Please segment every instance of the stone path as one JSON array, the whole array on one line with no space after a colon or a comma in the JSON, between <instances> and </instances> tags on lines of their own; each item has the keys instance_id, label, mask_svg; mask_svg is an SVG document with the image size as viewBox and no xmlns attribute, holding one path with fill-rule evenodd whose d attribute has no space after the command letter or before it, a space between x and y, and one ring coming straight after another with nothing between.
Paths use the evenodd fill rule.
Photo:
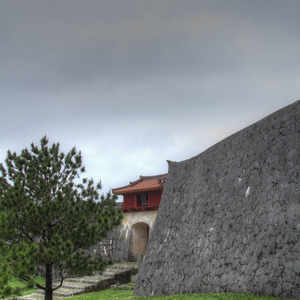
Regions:
<instances>
[{"instance_id":1,"label":"stone path","mask_svg":"<svg viewBox=\"0 0 300 300\"><path fill-rule=\"evenodd\" d=\"M71 278L67 279L63 282L63 286L54 292L54 299L59 299L73 296L85 293L108 289L112 285L124 284L130 282L131 282L131 276L137 274L138 267L137 263L114 263L116 264L107 267L103 273L93 274L95 275L76 278ZM16 300L25 300L23 299L39 300L44 299L44 291L38 289L37 292L33 294L21 297L10 298ZM58 283L54 283L53 286L59 285Z\"/></svg>"}]
</instances>

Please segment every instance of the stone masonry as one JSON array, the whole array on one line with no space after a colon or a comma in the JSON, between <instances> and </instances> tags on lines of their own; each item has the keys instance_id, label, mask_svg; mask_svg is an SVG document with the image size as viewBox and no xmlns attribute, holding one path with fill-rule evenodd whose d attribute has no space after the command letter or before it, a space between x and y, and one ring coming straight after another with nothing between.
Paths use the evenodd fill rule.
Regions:
<instances>
[{"instance_id":1,"label":"stone masonry","mask_svg":"<svg viewBox=\"0 0 300 300\"><path fill-rule=\"evenodd\" d=\"M134 295L166 295L180 293L201 293L214 292L249 293L289 298L300 298L300 148L300 100L227 138L195 157L181 162L169 162L169 172L157 217L135 288Z\"/></svg>"},{"instance_id":2,"label":"stone masonry","mask_svg":"<svg viewBox=\"0 0 300 300\"><path fill-rule=\"evenodd\" d=\"M102 239L101 242L91 247L88 251L93 257L99 257L99 256L108 261L119 262L123 262L134 261L131 256L132 240L133 231L132 228L133 225L141 222L147 224L149 227L149 236L151 236L157 213L157 211L142 211L138 212L130 212L124 213L124 218L121 225L118 226L112 231L108 234L107 238Z\"/></svg>"}]
</instances>

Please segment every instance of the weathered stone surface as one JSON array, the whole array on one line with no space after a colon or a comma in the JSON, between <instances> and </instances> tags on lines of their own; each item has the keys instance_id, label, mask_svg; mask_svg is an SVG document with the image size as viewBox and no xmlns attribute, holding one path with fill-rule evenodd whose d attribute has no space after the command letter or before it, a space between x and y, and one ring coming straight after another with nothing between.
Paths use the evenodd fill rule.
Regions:
<instances>
[{"instance_id":1,"label":"weathered stone surface","mask_svg":"<svg viewBox=\"0 0 300 300\"><path fill-rule=\"evenodd\" d=\"M300 171L300 101L297 101L220 142L199 155L188 160L180 162L170 162L168 176L153 232L149 242L145 258L140 270L134 295L160 295L180 293L230 292L259 294L291 298L300 298Z\"/></svg>"},{"instance_id":2,"label":"weathered stone surface","mask_svg":"<svg viewBox=\"0 0 300 300\"><path fill-rule=\"evenodd\" d=\"M103 273L96 273L92 275L88 276L72 278L65 279L61 288L57 289L53 294L53 299L59 299L92 292L108 289L112 285L118 285L127 283L131 281L131 277L136 275L138 270L137 267L137 263L118 263L107 267ZM22 300L26 299L35 300L44 299L44 291L38 290L33 294L6 299L9 300ZM54 282L52 286L58 286L61 282Z\"/></svg>"},{"instance_id":3,"label":"weathered stone surface","mask_svg":"<svg viewBox=\"0 0 300 300\"><path fill-rule=\"evenodd\" d=\"M122 224L117 227L112 231L108 235L108 237L104 239L99 243L91 247L88 251L93 257L101 257L108 261L121 262L133 261L137 261L137 258L133 251L134 249L134 241L137 245L143 243L135 237L135 233L134 226L139 223L146 223L149 227L149 237L152 233L153 227L156 219L157 211L148 211L128 212L124 213L124 218Z\"/></svg>"}]
</instances>

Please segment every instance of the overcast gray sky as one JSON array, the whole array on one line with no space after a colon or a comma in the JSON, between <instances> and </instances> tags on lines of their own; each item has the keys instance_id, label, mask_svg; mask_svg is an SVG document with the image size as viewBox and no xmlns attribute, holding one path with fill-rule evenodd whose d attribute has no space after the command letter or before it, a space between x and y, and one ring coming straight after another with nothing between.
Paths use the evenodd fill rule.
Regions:
<instances>
[{"instance_id":1,"label":"overcast gray sky","mask_svg":"<svg viewBox=\"0 0 300 300\"><path fill-rule=\"evenodd\" d=\"M118 0L53 0L49 1L33 0L0 0L0 162L4 161L8 149L19 151L32 142L38 143L45 133L52 142L60 142L65 151L75 146L82 151L87 171L86 176L102 181L104 191L127 184L141 175L153 175L167 172L167 160L180 161L192 157L229 135L300 98L300 0L294 0L206 0Z\"/></svg>"}]
</instances>

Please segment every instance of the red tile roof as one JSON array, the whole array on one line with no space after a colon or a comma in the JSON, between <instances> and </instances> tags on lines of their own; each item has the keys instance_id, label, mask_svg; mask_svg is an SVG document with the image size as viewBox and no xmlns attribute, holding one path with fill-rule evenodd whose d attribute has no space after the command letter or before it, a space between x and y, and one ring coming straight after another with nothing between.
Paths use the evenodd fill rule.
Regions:
<instances>
[{"instance_id":1,"label":"red tile roof","mask_svg":"<svg viewBox=\"0 0 300 300\"><path fill-rule=\"evenodd\" d=\"M133 182L130 182L130 184L125 186L113 189L112 190L113 194L121 195L131 193L146 191L152 191L156 190L163 189L167 174L160 174L162 175L148 176L142 176L137 180Z\"/></svg>"}]
</instances>

